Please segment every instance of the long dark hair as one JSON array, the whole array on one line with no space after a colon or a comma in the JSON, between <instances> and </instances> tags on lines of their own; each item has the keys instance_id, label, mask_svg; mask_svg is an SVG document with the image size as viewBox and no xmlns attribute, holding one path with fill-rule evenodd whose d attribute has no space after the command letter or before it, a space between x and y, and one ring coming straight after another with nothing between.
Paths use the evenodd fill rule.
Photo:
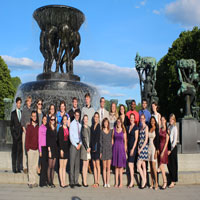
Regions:
<instances>
[{"instance_id":1,"label":"long dark hair","mask_svg":"<svg viewBox=\"0 0 200 200\"><path fill-rule=\"evenodd\" d=\"M118 116L121 116L122 115L120 109L122 106L124 109L124 115L126 115L126 109L124 105L122 104L120 104L119 109Z\"/></svg>"},{"instance_id":2,"label":"long dark hair","mask_svg":"<svg viewBox=\"0 0 200 200\"><path fill-rule=\"evenodd\" d=\"M109 132L110 130L110 124L108 118L104 118L102 122L102 131L105 127L104 123L107 121L108 123L108 128L107 126Z\"/></svg>"},{"instance_id":3,"label":"long dark hair","mask_svg":"<svg viewBox=\"0 0 200 200\"><path fill-rule=\"evenodd\" d=\"M155 117L153 116L151 116L149 124L149 130L152 128L151 121L153 118L155 122L155 131L159 131L158 123L157 122Z\"/></svg>"}]
</instances>

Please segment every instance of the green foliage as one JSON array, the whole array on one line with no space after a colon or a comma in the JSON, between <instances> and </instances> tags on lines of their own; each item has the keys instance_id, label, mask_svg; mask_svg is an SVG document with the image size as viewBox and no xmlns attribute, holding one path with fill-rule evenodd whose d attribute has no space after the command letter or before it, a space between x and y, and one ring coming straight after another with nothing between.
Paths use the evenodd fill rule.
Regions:
<instances>
[{"instance_id":1,"label":"green foliage","mask_svg":"<svg viewBox=\"0 0 200 200\"><path fill-rule=\"evenodd\" d=\"M18 86L21 84L21 81L19 77L12 77L11 80L12 84L15 89L15 94L16 94Z\"/></svg>"},{"instance_id":2,"label":"green foliage","mask_svg":"<svg viewBox=\"0 0 200 200\"><path fill-rule=\"evenodd\" d=\"M157 74L156 89L158 94L159 100L160 110L161 114L169 117L170 113L174 113L177 118L183 117L183 113L180 112L180 109L185 107L185 102L183 97L178 97L177 92L180 86L180 82L179 82L175 67L176 65L176 61L182 59L182 58L187 59L194 59L197 63L197 71L199 74L200 68L200 39L200 30L198 27L194 27L192 31L185 31L180 34L178 39L174 41L171 48L169 48L168 53L159 61L158 66ZM199 98L200 92L198 91L197 95Z\"/></svg>"},{"instance_id":3,"label":"green foliage","mask_svg":"<svg viewBox=\"0 0 200 200\"><path fill-rule=\"evenodd\" d=\"M15 89L12 84L11 80L10 71L7 66L3 59L2 59L0 55L0 119L3 119L4 117L4 104L3 99L5 98L9 98L13 99L15 94Z\"/></svg>"}]
</instances>

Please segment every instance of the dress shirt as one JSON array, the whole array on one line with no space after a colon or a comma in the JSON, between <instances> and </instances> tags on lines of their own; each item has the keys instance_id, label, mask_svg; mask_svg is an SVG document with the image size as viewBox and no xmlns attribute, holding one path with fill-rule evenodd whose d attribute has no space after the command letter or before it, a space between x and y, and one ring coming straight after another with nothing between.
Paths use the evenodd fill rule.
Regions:
<instances>
[{"instance_id":1,"label":"dress shirt","mask_svg":"<svg viewBox=\"0 0 200 200\"><path fill-rule=\"evenodd\" d=\"M38 143L39 145L39 152L43 151L41 149L42 146L46 146L46 134L47 128L43 123L39 128L39 139Z\"/></svg>"},{"instance_id":2,"label":"dress shirt","mask_svg":"<svg viewBox=\"0 0 200 200\"><path fill-rule=\"evenodd\" d=\"M70 125L69 131L70 141L72 144L73 145L76 147L79 145L77 144L82 144L81 137L81 123L80 125L79 121L77 121L74 119Z\"/></svg>"},{"instance_id":3,"label":"dress shirt","mask_svg":"<svg viewBox=\"0 0 200 200\"><path fill-rule=\"evenodd\" d=\"M176 125L170 125L169 129L170 131L170 136L171 150L172 151L177 144L177 139L178 133Z\"/></svg>"},{"instance_id":4,"label":"dress shirt","mask_svg":"<svg viewBox=\"0 0 200 200\"><path fill-rule=\"evenodd\" d=\"M21 117L21 110L17 108L16 107L17 116L20 123Z\"/></svg>"},{"instance_id":5,"label":"dress shirt","mask_svg":"<svg viewBox=\"0 0 200 200\"><path fill-rule=\"evenodd\" d=\"M150 120L151 116L150 112L146 109L142 110L139 111L139 116L140 118L142 114L144 114L146 119L146 124L149 125ZM140 124L141 126L141 123Z\"/></svg>"}]
</instances>

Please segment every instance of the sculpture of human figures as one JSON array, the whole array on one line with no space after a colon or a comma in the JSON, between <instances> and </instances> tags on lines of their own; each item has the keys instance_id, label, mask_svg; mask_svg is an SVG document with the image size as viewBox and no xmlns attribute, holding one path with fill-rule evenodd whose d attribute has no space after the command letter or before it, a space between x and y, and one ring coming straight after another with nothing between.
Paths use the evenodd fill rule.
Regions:
<instances>
[{"instance_id":1,"label":"sculpture of human figures","mask_svg":"<svg viewBox=\"0 0 200 200\"><path fill-rule=\"evenodd\" d=\"M57 54L58 42L57 31L58 31L56 27L54 26L50 26L52 27L47 27L47 29L46 30L42 30L40 36L40 50L45 60L44 63L43 68L43 72L51 72L51 67L53 63L54 59L57 60Z\"/></svg>"},{"instance_id":2,"label":"sculpture of human figures","mask_svg":"<svg viewBox=\"0 0 200 200\"><path fill-rule=\"evenodd\" d=\"M137 53L135 58L136 68L137 71L139 76L140 81L141 97L142 99L146 99L148 102L149 109L153 101L159 102L158 101L157 93L155 88L156 76L157 66L156 59L151 57L142 57Z\"/></svg>"},{"instance_id":3,"label":"sculpture of human figures","mask_svg":"<svg viewBox=\"0 0 200 200\"><path fill-rule=\"evenodd\" d=\"M181 84L181 86L176 94L185 96L186 105L185 110L185 118L189 118L193 117L198 119L199 117L199 107L197 106L196 99L196 95L198 88L200 84L199 80L199 75L196 71L196 64L195 60L191 59L182 59L177 61L177 65L176 66L179 80Z\"/></svg>"}]
</instances>

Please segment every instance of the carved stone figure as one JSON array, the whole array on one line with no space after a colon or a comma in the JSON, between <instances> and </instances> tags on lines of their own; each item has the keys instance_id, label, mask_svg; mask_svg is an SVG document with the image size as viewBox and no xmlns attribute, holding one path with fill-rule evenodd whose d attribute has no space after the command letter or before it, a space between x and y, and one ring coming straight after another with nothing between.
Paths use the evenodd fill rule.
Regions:
<instances>
[{"instance_id":1,"label":"carved stone figure","mask_svg":"<svg viewBox=\"0 0 200 200\"><path fill-rule=\"evenodd\" d=\"M183 95L185 98L186 103L185 110L185 114L184 118L191 118L193 117L198 119L199 113L199 108L197 105L196 100L196 95L198 88L200 84L199 80L199 75L196 71L196 61L192 59L182 59L177 61L177 65L176 65L178 76L179 79L181 84L180 89L179 89L177 94L179 95Z\"/></svg>"},{"instance_id":2,"label":"carved stone figure","mask_svg":"<svg viewBox=\"0 0 200 200\"><path fill-rule=\"evenodd\" d=\"M40 50L44 58L43 73L48 73L43 75L39 75L38 79L45 78L45 79L54 77L59 78L75 79L77 80L80 79L78 76L73 75L73 60L78 56L80 51L79 47L81 39L79 32L80 27L84 21L85 17L83 13L79 10L71 7L59 5L49 5L51 6L46 6L39 8L34 12L33 16L37 22L41 29L40 40ZM66 64L66 72L67 76L61 75L58 76L59 71L62 73L64 73L63 65ZM55 60L56 66L56 71L55 69L56 74L52 74L52 65Z\"/></svg>"},{"instance_id":3,"label":"carved stone figure","mask_svg":"<svg viewBox=\"0 0 200 200\"><path fill-rule=\"evenodd\" d=\"M139 76L140 81L141 97L142 99L146 99L148 103L149 110L152 103L153 101L158 102L158 99L156 89L155 90L156 76L157 66L156 59L152 57L142 57L137 53L135 58L136 68L137 71Z\"/></svg>"}]
</instances>

